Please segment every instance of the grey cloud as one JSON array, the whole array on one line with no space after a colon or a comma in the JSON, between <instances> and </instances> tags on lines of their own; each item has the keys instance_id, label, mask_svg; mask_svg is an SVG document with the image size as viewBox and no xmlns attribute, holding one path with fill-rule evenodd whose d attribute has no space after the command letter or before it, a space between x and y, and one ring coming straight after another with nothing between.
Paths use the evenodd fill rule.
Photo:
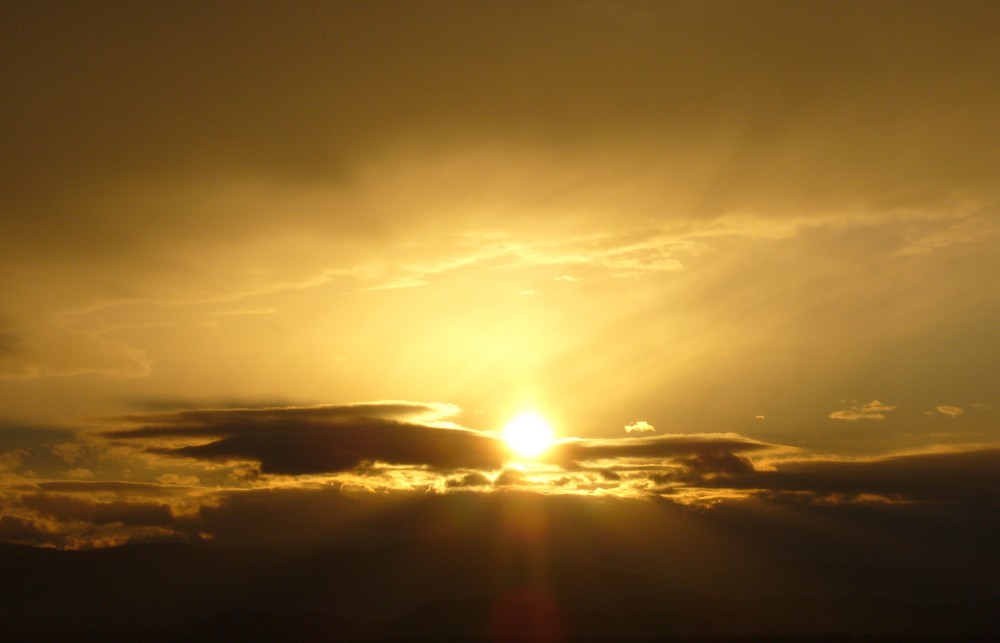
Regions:
<instances>
[{"instance_id":1,"label":"grey cloud","mask_svg":"<svg viewBox=\"0 0 1000 643\"><path fill-rule=\"evenodd\" d=\"M702 475L736 475L752 473L754 469L752 462L747 458L735 455L729 452L721 451L707 451L681 460L692 472Z\"/></svg>"},{"instance_id":2,"label":"grey cloud","mask_svg":"<svg viewBox=\"0 0 1000 643\"><path fill-rule=\"evenodd\" d=\"M59 534L50 531L33 519L8 514L0 516L0 542L8 542L21 544L59 546L63 544L64 538Z\"/></svg>"},{"instance_id":3,"label":"grey cloud","mask_svg":"<svg viewBox=\"0 0 1000 643\"><path fill-rule=\"evenodd\" d=\"M451 488L475 487L482 486L488 486L492 483L485 475L479 472L471 472L459 478L450 479L446 481L446 487Z\"/></svg>"},{"instance_id":4,"label":"grey cloud","mask_svg":"<svg viewBox=\"0 0 1000 643\"><path fill-rule=\"evenodd\" d=\"M774 471L758 471L717 481L716 485L722 487L790 492L805 492L821 496L870 494L914 500L996 504L1000 502L1000 449L981 450L949 453L931 453L890 457L867 461L814 460L779 463Z\"/></svg>"},{"instance_id":5,"label":"grey cloud","mask_svg":"<svg viewBox=\"0 0 1000 643\"><path fill-rule=\"evenodd\" d=\"M439 469L498 469L504 461L504 450L499 440L482 432L434 425L434 420L457 412L453 406L397 402L349 405L266 409L208 410L129 417L130 421L151 422L146 426L109 432L110 437L127 440L190 437L213 438L204 444L174 448L155 446L150 450L166 455L208 460L251 460L259 462L261 472L293 475L347 471L369 462L423 466Z\"/></svg>"},{"instance_id":6,"label":"grey cloud","mask_svg":"<svg viewBox=\"0 0 1000 643\"><path fill-rule=\"evenodd\" d=\"M56 427L38 426L19 424L0 424L0 450L23 448L29 449L61 442L67 442L73 440L76 431Z\"/></svg>"},{"instance_id":7,"label":"grey cloud","mask_svg":"<svg viewBox=\"0 0 1000 643\"><path fill-rule=\"evenodd\" d=\"M622 476L617 472L610 469L598 469L597 471L598 475L605 480L610 481L618 481L622 479Z\"/></svg>"},{"instance_id":8,"label":"grey cloud","mask_svg":"<svg viewBox=\"0 0 1000 643\"><path fill-rule=\"evenodd\" d=\"M583 440L562 442L553 447L547 459L565 466L597 460L630 458L659 460L681 458L694 458L693 463L702 462L705 467L711 462L722 462L727 454L742 453L781 448L777 445L769 444L740 436L728 435L705 435L694 434L638 438L627 438L604 440Z\"/></svg>"},{"instance_id":9,"label":"grey cloud","mask_svg":"<svg viewBox=\"0 0 1000 643\"><path fill-rule=\"evenodd\" d=\"M0 458L10 466L16 464L22 470L30 470L40 477L49 478L62 476L68 465L64 457L70 447L64 445L77 444L77 431L54 427L23 425L15 425L0 426Z\"/></svg>"},{"instance_id":10,"label":"grey cloud","mask_svg":"<svg viewBox=\"0 0 1000 643\"><path fill-rule=\"evenodd\" d=\"M495 479L493 482L494 485L500 487L509 486L517 484L524 480L524 475L522 472L515 469L504 469Z\"/></svg>"},{"instance_id":11,"label":"grey cloud","mask_svg":"<svg viewBox=\"0 0 1000 643\"><path fill-rule=\"evenodd\" d=\"M168 505L151 503L114 501L110 502L96 502L80 498L59 495L38 493L26 496L21 499L21 504L45 516L61 521L81 521L96 525L122 524L128 526L163 526L171 524L175 519Z\"/></svg>"}]
</instances>

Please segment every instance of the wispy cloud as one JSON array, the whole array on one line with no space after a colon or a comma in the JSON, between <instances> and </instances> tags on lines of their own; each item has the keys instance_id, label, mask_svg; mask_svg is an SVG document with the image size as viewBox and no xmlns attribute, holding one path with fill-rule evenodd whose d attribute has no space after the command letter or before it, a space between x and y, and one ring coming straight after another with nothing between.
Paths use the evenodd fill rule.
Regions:
<instances>
[{"instance_id":1,"label":"wispy cloud","mask_svg":"<svg viewBox=\"0 0 1000 643\"><path fill-rule=\"evenodd\" d=\"M55 329L48 329L20 333L13 350L0 351L0 379L32 379L86 375L101 375L113 378L139 378L147 376L151 372L153 364L146 351L122 341L109 340L101 331L66 331Z\"/></svg>"},{"instance_id":2,"label":"wispy cloud","mask_svg":"<svg viewBox=\"0 0 1000 643\"><path fill-rule=\"evenodd\" d=\"M934 409L939 413L948 416L954 419L961 415L964 411L961 407L945 405L939 405Z\"/></svg>"},{"instance_id":3,"label":"wispy cloud","mask_svg":"<svg viewBox=\"0 0 1000 643\"><path fill-rule=\"evenodd\" d=\"M832 412L827 416L832 419L847 421L870 420L885 420L888 412L896 411L898 407L882 403L876 399L868 403L858 406L853 406L847 409Z\"/></svg>"},{"instance_id":4,"label":"wispy cloud","mask_svg":"<svg viewBox=\"0 0 1000 643\"><path fill-rule=\"evenodd\" d=\"M927 254L958 245L964 245L984 242L1000 233L1000 225L991 217L962 216L956 220L947 221L942 225L935 228L910 241L905 247L896 253L902 256L911 256Z\"/></svg>"},{"instance_id":5,"label":"wispy cloud","mask_svg":"<svg viewBox=\"0 0 1000 643\"><path fill-rule=\"evenodd\" d=\"M842 459L814 458L806 460L789 460L778 464L771 470L749 472L744 477L737 476L713 482L730 488L739 487L776 491L809 493L817 497L839 496L841 501L848 501L862 494L877 495L891 500L914 501L947 501L976 504L986 501L992 503L1000 501L1000 449L987 447L970 450L933 451L912 454L862 459Z\"/></svg>"}]
</instances>

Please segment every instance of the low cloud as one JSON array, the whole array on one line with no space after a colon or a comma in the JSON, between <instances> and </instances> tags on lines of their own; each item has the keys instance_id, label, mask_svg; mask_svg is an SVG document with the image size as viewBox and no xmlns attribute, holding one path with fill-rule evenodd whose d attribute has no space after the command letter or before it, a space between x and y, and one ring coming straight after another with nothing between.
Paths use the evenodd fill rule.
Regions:
<instances>
[{"instance_id":1,"label":"low cloud","mask_svg":"<svg viewBox=\"0 0 1000 643\"><path fill-rule=\"evenodd\" d=\"M885 413L895 411L898 407L885 404L877 400L874 400L866 404L832 412L827 416L832 419L846 421L869 420L886 420Z\"/></svg>"},{"instance_id":2,"label":"low cloud","mask_svg":"<svg viewBox=\"0 0 1000 643\"><path fill-rule=\"evenodd\" d=\"M446 487L451 488L460 488L473 487L488 486L492 483L485 475L479 472L471 472L458 478L453 478L446 481Z\"/></svg>"},{"instance_id":3,"label":"low cloud","mask_svg":"<svg viewBox=\"0 0 1000 643\"><path fill-rule=\"evenodd\" d=\"M946 415L952 418L956 418L965 411L960 407L944 405L936 405L936 411L941 414Z\"/></svg>"},{"instance_id":4,"label":"low cloud","mask_svg":"<svg viewBox=\"0 0 1000 643\"><path fill-rule=\"evenodd\" d=\"M669 476L673 479L678 471L682 477L693 479L749 473L753 471L753 466L749 459L739 454L770 450L775 451L789 448L754 440L734 434L692 434L604 440L576 440L559 443L549 453L548 460L566 469L588 468L589 464L612 462L614 467L620 470L638 467L638 476L644 478L663 473L663 467L679 470Z\"/></svg>"},{"instance_id":5,"label":"low cloud","mask_svg":"<svg viewBox=\"0 0 1000 643\"><path fill-rule=\"evenodd\" d=\"M860 460L813 459L776 463L773 470L748 472L744 475L731 477L717 483L724 487L811 494L816 497L838 497L846 499L862 496L879 496L895 500L916 501L951 502L967 504L1000 503L1000 449L992 448L957 452L934 452Z\"/></svg>"},{"instance_id":6,"label":"low cloud","mask_svg":"<svg viewBox=\"0 0 1000 643\"><path fill-rule=\"evenodd\" d=\"M765 500L863 506L875 502L997 506L1000 501L1000 448L848 459L809 456L806 452L732 433L654 435L647 431L605 439L569 439L558 442L528 470L504 466L510 454L495 435L455 425L458 409L452 405L389 401L361 404L163 411L121 418L117 429L76 436L86 447L78 450L65 431L33 434L11 430L2 434L13 462L21 451L45 454L53 466L36 478L17 477L0 500L0 540L65 547L101 546L141 540L221 538L229 542L286 542L328 536L367 520L425 502L427 498L460 497L464 507L510 493L549 495L595 495L663 501L712 509L721 502ZM896 408L876 400L846 409L865 416L885 414ZM113 467L106 458L116 449L128 453ZM258 477L256 473L304 477L298 479ZM109 472L132 480L108 479Z\"/></svg>"},{"instance_id":7,"label":"low cloud","mask_svg":"<svg viewBox=\"0 0 1000 643\"><path fill-rule=\"evenodd\" d=\"M114 439L153 441L148 450L163 455L213 461L258 461L261 473L296 475L344 472L375 462L397 465L425 466L438 470L469 469L500 469L506 454L502 442L492 435L459 427L445 420L459 411L452 405L399 402L379 402L365 404L253 409L197 410L126 418L143 426L106 433ZM175 447L168 446L163 442L179 438L207 440L200 444Z\"/></svg>"},{"instance_id":8,"label":"low cloud","mask_svg":"<svg viewBox=\"0 0 1000 643\"><path fill-rule=\"evenodd\" d=\"M739 456L729 452L719 451L708 451L681 460L692 472L702 475L731 475L748 474L754 471L753 465L748 458Z\"/></svg>"},{"instance_id":9,"label":"low cloud","mask_svg":"<svg viewBox=\"0 0 1000 643\"><path fill-rule=\"evenodd\" d=\"M626 425L624 428L627 433L648 433L655 432L655 428L643 419L632 424Z\"/></svg>"},{"instance_id":10,"label":"low cloud","mask_svg":"<svg viewBox=\"0 0 1000 643\"><path fill-rule=\"evenodd\" d=\"M732 452L747 452L778 448L780 446L755 440L734 434L691 434L687 435L668 435L630 439L611 439L571 440L558 443L552 450L550 459L557 461L587 461L617 458L649 458L654 459L721 451Z\"/></svg>"},{"instance_id":11,"label":"low cloud","mask_svg":"<svg viewBox=\"0 0 1000 643\"><path fill-rule=\"evenodd\" d=\"M167 485L176 485L191 486L196 485L200 482L198 477L194 475L182 475L175 473L167 473L156 477L157 482Z\"/></svg>"},{"instance_id":12,"label":"low cloud","mask_svg":"<svg viewBox=\"0 0 1000 643\"><path fill-rule=\"evenodd\" d=\"M144 502L125 502L121 501L103 502L95 502L85 499L59 495L39 493L23 497L20 504L37 512L41 515L60 521L79 521L97 525L120 524L130 526L160 526L172 524L174 517L168 505Z\"/></svg>"},{"instance_id":13,"label":"low cloud","mask_svg":"<svg viewBox=\"0 0 1000 643\"><path fill-rule=\"evenodd\" d=\"M494 485L499 487L515 485L524 482L524 475L522 472L515 469L504 469L496 478L493 483Z\"/></svg>"},{"instance_id":14,"label":"low cloud","mask_svg":"<svg viewBox=\"0 0 1000 643\"><path fill-rule=\"evenodd\" d=\"M65 543L62 536L52 531L47 525L40 521L20 516L10 515L1 515L0 520L0 542L7 542L40 546L61 546Z\"/></svg>"}]
</instances>

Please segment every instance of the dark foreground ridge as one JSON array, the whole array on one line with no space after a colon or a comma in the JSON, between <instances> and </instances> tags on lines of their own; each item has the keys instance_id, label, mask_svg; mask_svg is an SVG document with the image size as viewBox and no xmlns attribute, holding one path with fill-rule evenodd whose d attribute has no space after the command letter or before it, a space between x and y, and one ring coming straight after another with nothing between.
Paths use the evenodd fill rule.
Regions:
<instances>
[{"instance_id":1,"label":"dark foreground ridge","mask_svg":"<svg viewBox=\"0 0 1000 643\"><path fill-rule=\"evenodd\" d=\"M984 640L1000 634L1000 623L994 600L940 597L919 600L837 592L827 595L755 595L752 587L742 596L715 596L676 588L669 578L616 568L617 558L608 551L585 560L550 552L544 556L523 547L501 547L491 541L425 538L368 548L244 548L173 544L149 544L70 552L0 544L0 565L5 580L0 586L0 635L5 640L180 640L301 641L470 640L528 641L668 639L677 640Z\"/></svg>"}]
</instances>

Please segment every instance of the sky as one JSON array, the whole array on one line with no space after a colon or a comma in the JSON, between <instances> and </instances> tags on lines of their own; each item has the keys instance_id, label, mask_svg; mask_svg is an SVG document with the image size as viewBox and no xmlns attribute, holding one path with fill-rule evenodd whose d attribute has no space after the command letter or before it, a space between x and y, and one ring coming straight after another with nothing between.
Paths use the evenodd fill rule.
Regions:
<instances>
[{"instance_id":1,"label":"sky","mask_svg":"<svg viewBox=\"0 0 1000 643\"><path fill-rule=\"evenodd\" d=\"M432 2L311 3L5 2L0 8L0 166L0 541L73 550L151 541L311 544L413 501L496 503L504 494L575 507L671 507L704 515L774 516L773 511L821 512L830 524L856 524L856 512L955 511L994 532L1000 492L1000 94L1000 11L990 2ZM536 458L519 458L502 437L505 423L526 410L546 418L557 441Z\"/></svg>"}]
</instances>

